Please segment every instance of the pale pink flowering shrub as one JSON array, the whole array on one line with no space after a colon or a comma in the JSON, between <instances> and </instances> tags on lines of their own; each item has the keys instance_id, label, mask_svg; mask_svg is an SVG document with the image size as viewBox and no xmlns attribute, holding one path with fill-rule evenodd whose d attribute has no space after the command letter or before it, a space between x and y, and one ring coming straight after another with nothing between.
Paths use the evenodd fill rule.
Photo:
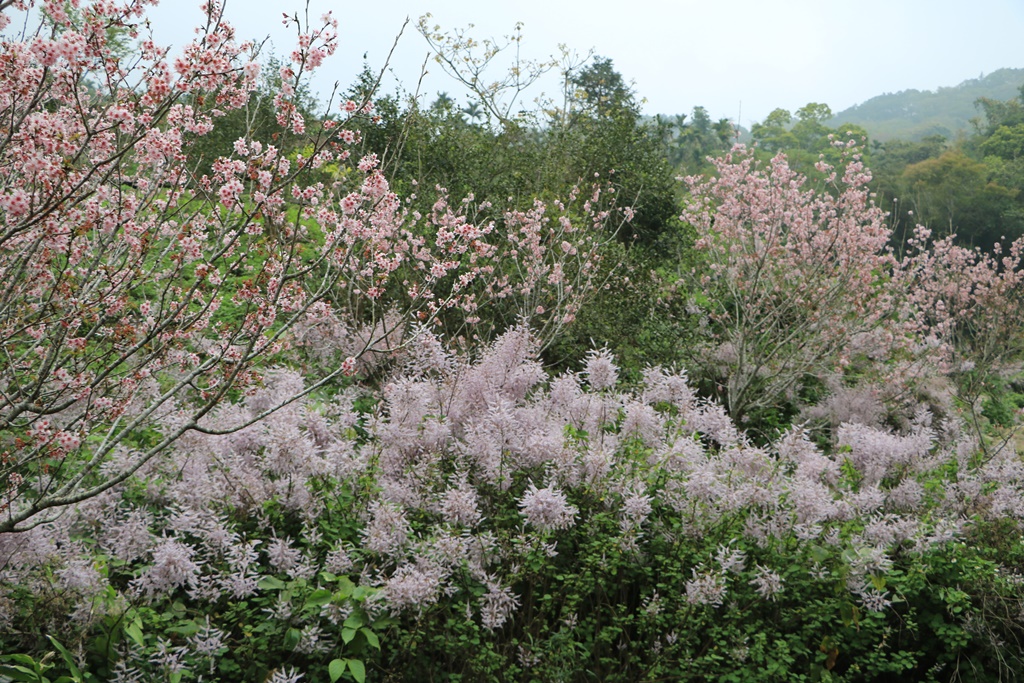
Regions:
<instances>
[{"instance_id":1,"label":"pale pink flowering shrub","mask_svg":"<svg viewBox=\"0 0 1024 683\"><path fill-rule=\"evenodd\" d=\"M482 625L488 629L500 629L512 615L519 604L519 600L508 587L489 583L487 592L483 596L480 609Z\"/></svg>"},{"instance_id":2,"label":"pale pink flowering shrub","mask_svg":"<svg viewBox=\"0 0 1024 683\"><path fill-rule=\"evenodd\" d=\"M372 505L370 511L370 519L365 530L364 546L369 550L386 555L395 555L406 545L411 530L402 508L398 505L378 502Z\"/></svg>"},{"instance_id":3,"label":"pale pink flowering shrub","mask_svg":"<svg viewBox=\"0 0 1024 683\"><path fill-rule=\"evenodd\" d=\"M385 601L388 608L397 612L406 609L422 610L436 602L439 598L445 573L441 567L427 563L401 565L385 582L379 595L381 600Z\"/></svg>"},{"instance_id":4,"label":"pale pink flowering shrub","mask_svg":"<svg viewBox=\"0 0 1024 683\"><path fill-rule=\"evenodd\" d=\"M474 526L481 520L481 514L479 510L477 493L474 489L463 482L458 487L449 489L443 493L439 507L441 515L446 519L457 525Z\"/></svg>"},{"instance_id":5,"label":"pale pink flowering shrub","mask_svg":"<svg viewBox=\"0 0 1024 683\"><path fill-rule=\"evenodd\" d=\"M159 594L169 594L180 588L195 588L200 570L199 566L194 560L195 550L189 546L172 539L165 539L152 550L153 564L145 573L133 582L133 587L141 594L150 599Z\"/></svg>"},{"instance_id":6,"label":"pale pink flowering shrub","mask_svg":"<svg viewBox=\"0 0 1024 683\"><path fill-rule=\"evenodd\" d=\"M727 593L724 574L717 572L698 572L698 568L692 568L692 579L688 580L685 585L686 600L690 603L696 605L709 605L713 607L720 607L724 601Z\"/></svg>"},{"instance_id":7,"label":"pale pink flowering shrub","mask_svg":"<svg viewBox=\"0 0 1024 683\"><path fill-rule=\"evenodd\" d=\"M759 595L766 599L775 600L779 594L783 591L783 581L778 573L764 566L757 565L755 568L755 576L750 582L756 589Z\"/></svg>"},{"instance_id":8,"label":"pale pink flowering shrub","mask_svg":"<svg viewBox=\"0 0 1024 683\"><path fill-rule=\"evenodd\" d=\"M905 575L895 570L956 545L988 520L1017 524L1024 520L1024 467L1007 455L978 464L951 425L929 426L923 418L904 435L862 425L843 425L843 446L825 453L798 429L787 433L772 447L754 447L716 404L695 401L683 375L648 370L649 384L627 391L586 387L572 374L549 381L535 371L535 347L525 329L517 327L473 360L450 353L448 366L390 377L373 412L354 413L351 395L329 403L306 397L241 430L219 428L261 413L279 392L301 393L302 379L285 371L269 373L267 387L211 416L206 434L192 434L139 470L136 480L86 502L39 535L0 535L0 545L9 559L0 584L0 601L25 590L44 597L57 586L80 611L102 608L99 590L118 592L130 568L126 598L140 597L155 608L186 596L197 608L214 610L240 597L260 605L268 628L294 629L295 647L314 658L331 646L325 635L350 618L384 618L419 629L459 619L498 638L540 627L535 590L572 591L555 574L580 580L573 563L594 543L591 572L607 565L627 574L653 561L657 573L680 577L677 594L645 584L635 603L658 606L647 619L674 618L679 608L698 621L705 610L726 619L737 602L751 608L765 602L787 610L816 590L888 616ZM71 541L93 519L108 520L103 546L125 558L85 573L81 549ZM656 418L660 436L640 440L627 406ZM209 648L198 639L174 660L207 668ZM326 601L312 606L280 592L284 585ZM93 620L59 625L68 638ZM339 584L361 600L328 598ZM589 596L570 610L589 620ZM335 536L338 519L352 526L344 538ZM208 627L226 632L233 627L212 617ZM112 576L108 585L96 579L104 570Z\"/></svg>"}]
</instances>

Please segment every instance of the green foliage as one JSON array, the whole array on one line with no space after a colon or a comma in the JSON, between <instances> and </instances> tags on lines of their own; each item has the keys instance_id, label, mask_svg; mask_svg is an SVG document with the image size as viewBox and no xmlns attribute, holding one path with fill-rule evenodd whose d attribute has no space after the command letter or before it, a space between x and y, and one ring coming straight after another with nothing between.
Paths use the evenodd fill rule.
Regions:
<instances>
[{"instance_id":1,"label":"green foliage","mask_svg":"<svg viewBox=\"0 0 1024 683\"><path fill-rule=\"evenodd\" d=\"M878 681L901 675L909 680L945 681L958 669L966 680L997 681L995 638L1008 636L1016 627L992 618L993 600L1020 601L1020 594L983 552L960 542L900 556L894 567L870 580L893 596L891 606L873 612L853 600L846 585L852 564L863 561L824 544L803 552L781 538L762 546L744 542L730 547L748 553L748 567L756 562L785 569L783 592L771 600L758 595L748 570L726 579L730 597L720 606L692 604L683 589L695 568L712 564L717 551L740 533L727 523L699 539L686 535L687 518L666 507L656 507L647 533L651 538L643 553L628 548L615 516L602 511L600 499L575 498L582 518L576 529L553 536L557 555L535 548L524 557L517 587L524 600L516 622L497 631L485 630L457 599L401 621L388 637L384 666L403 681L615 681L662 680L719 681ZM833 577L823 582L820 573Z\"/></svg>"},{"instance_id":2,"label":"green foliage","mask_svg":"<svg viewBox=\"0 0 1024 683\"><path fill-rule=\"evenodd\" d=\"M797 111L795 116L785 109L777 109L770 113L763 122L754 124L751 129L751 135L761 157L769 157L784 152L791 167L812 178L821 177L815 165L822 160L834 166L841 160L841 152L833 143L837 140L843 142L853 140L866 148L867 132L858 125L847 124L834 128L825 125L832 117L831 109L824 103L809 103Z\"/></svg>"},{"instance_id":3,"label":"green foliage","mask_svg":"<svg viewBox=\"0 0 1024 683\"><path fill-rule=\"evenodd\" d=\"M987 156L994 156L1004 160L1015 160L1024 155L1024 123L1011 126L1000 125L980 144L980 151Z\"/></svg>"},{"instance_id":4,"label":"green foliage","mask_svg":"<svg viewBox=\"0 0 1024 683\"><path fill-rule=\"evenodd\" d=\"M1021 226L1008 221L1008 216L1016 204L1017 191L989 181L986 166L971 159L961 151L950 150L937 157L906 166L903 174L907 195L915 210L915 220L925 225L931 226L941 235L956 233L986 250L1004 238L1013 239L1019 235Z\"/></svg>"},{"instance_id":5,"label":"green foliage","mask_svg":"<svg viewBox=\"0 0 1024 683\"><path fill-rule=\"evenodd\" d=\"M695 335L694 326L686 306L689 295L682 281L672 281L673 274L661 274L655 270L656 260L635 251L631 252L622 244L609 245L602 263L609 271L603 285L577 315L575 322L544 353L546 364L553 370L579 370L585 357L592 349L606 347L622 362L625 381L636 382L644 368L653 365L666 367L682 366L687 358L686 352Z\"/></svg>"},{"instance_id":6,"label":"green foliage","mask_svg":"<svg viewBox=\"0 0 1024 683\"><path fill-rule=\"evenodd\" d=\"M97 680L93 675L82 672L71 653L58 641L51 636L45 637L60 656L60 663L53 663L54 655L52 651L45 654L37 660L26 654L18 654L0 655L0 681L9 682L42 683L84 683ZM61 674L54 679L55 674L50 672L55 669Z\"/></svg>"},{"instance_id":7,"label":"green foliage","mask_svg":"<svg viewBox=\"0 0 1024 683\"><path fill-rule=\"evenodd\" d=\"M689 174L703 173L712 169L707 158L717 156L729 150L736 140L737 132L732 122L724 118L713 122L705 107L695 106L688 122L686 114L680 114L670 119L659 116L655 118L655 128L662 139L667 150L667 156L670 166Z\"/></svg>"}]
</instances>

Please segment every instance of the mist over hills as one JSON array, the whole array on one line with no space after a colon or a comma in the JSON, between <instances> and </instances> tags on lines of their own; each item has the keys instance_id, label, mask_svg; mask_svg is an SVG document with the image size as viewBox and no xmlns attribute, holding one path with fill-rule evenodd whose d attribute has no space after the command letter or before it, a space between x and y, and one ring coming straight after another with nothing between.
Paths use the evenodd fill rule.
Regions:
<instances>
[{"instance_id":1,"label":"mist over hills","mask_svg":"<svg viewBox=\"0 0 1024 683\"><path fill-rule=\"evenodd\" d=\"M883 141L894 139L918 140L931 135L941 135L950 139L971 129L971 120L982 115L974 103L980 98L985 97L998 100L1007 100L1017 97L1024 82L1024 69L1004 68L975 79L970 79L951 87L941 87L934 91L910 89L895 93L885 93L837 113L827 124L834 127L844 124L858 124L867 130L872 139Z\"/></svg>"}]
</instances>

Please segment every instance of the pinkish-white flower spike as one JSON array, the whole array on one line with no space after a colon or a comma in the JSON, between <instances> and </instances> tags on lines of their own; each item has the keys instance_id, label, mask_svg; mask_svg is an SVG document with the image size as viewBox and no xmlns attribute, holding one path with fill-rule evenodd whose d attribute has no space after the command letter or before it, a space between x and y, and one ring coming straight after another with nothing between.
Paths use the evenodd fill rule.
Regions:
<instances>
[{"instance_id":1,"label":"pinkish-white flower spike","mask_svg":"<svg viewBox=\"0 0 1024 683\"><path fill-rule=\"evenodd\" d=\"M574 524L578 511L576 507L569 504L563 492L550 486L538 490L535 485L531 484L518 504L527 522L541 531L549 531L568 528Z\"/></svg>"}]
</instances>

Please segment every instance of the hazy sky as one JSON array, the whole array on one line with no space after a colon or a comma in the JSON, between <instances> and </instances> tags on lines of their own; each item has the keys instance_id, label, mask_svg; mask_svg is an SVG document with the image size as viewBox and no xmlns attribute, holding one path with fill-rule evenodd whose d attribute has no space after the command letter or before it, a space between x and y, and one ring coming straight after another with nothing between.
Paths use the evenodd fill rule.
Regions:
<instances>
[{"instance_id":1,"label":"hazy sky","mask_svg":"<svg viewBox=\"0 0 1024 683\"><path fill-rule=\"evenodd\" d=\"M560 42L583 54L589 50L612 59L616 68L645 100L644 113L685 114L698 104L706 107L714 118L740 116L745 127L779 107L794 110L809 102L825 102L836 112L884 92L950 86L1003 67L1024 67L1024 0L662 0L511 0L385 0L352 2L311 0L309 14L313 19L330 9L340 21L340 48L314 82L314 89L325 95L336 80L346 87L360 70L365 52L370 67L380 68L406 16L411 20L391 62L394 78L386 82L385 92L394 91L396 77L408 91L414 91L428 47L415 28L416 19L429 11L444 29L473 25L475 38L502 38L520 22L524 23L523 56L543 58L556 52ZM276 53L286 56L294 44L294 30L281 26L282 13L306 10L303 0L227 0L227 15L242 37L271 37ZM200 16L198 0L165 0L150 13L159 42L181 45ZM429 103L442 90L461 101L460 88L430 62L422 89ZM530 95L554 94L559 85L553 78Z\"/></svg>"}]
</instances>

